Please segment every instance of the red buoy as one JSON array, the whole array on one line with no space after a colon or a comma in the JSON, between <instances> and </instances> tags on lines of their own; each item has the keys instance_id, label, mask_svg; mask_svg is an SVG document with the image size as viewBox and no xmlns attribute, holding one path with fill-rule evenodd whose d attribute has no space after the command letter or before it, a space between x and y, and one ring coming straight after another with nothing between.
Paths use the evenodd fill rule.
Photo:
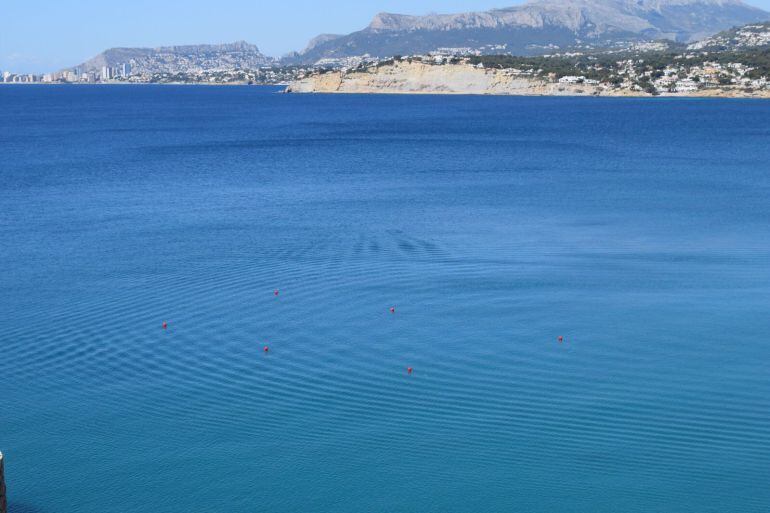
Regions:
<instances>
[{"instance_id":1,"label":"red buoy","mask_svg":"<svg viewBox=\"0 0 770 513\"><path fill-rule=\"evenodd\" d=\"M269 348L266 344L263 349L263 350L265 353L269 352Z\"/></svg>"},{"instance_id":2,"label":"red buoy","mask_svg":"<svg viewBox=\"0 0 770 513\"><path fill-rule=\"evenodd\" d=\"M274 296L278 296L279 295L279 291L280 290L276 289L274 291Z\"/></svg>"},{"instance_id":3,"label":"red buoy","mask_svg":"<svg viewBox=\"0 0 770 513\"><path fill-rule=\"evenodd\" d=\"M391 307L390 309L390 313L393 313L391 314L395 313L395 307Z\"/></svg>"},{"instance_id":4,"label":"red buoy","mask_svg":"<svg viewBox=\"0 0 770 513\"><path fill-rule=\"evenodd\" d=\"M412 367L408 367L407 370L408 374L411 375L413 371L413 368Z\"/></svg>"},{"instance_id":5,"label":"red buoy","mask_svg":"<svg viewBox=\"0 0 770 513\"><path fill-rule=\"evenodd\" d=\"M162 326L162 327L164 330L167 329L167 325L168 326L166 321L163 321Z\"/></svg>"},{"instance_id":6,"label":"red buoy","mask_svg":"<svg viewBox=\"0 0 770 513\"><path fill-rule=\"evenodd\" d=\"M563 336L558 336L558 340L560 343L563 342Z\"/></svg>"}]
</instances>

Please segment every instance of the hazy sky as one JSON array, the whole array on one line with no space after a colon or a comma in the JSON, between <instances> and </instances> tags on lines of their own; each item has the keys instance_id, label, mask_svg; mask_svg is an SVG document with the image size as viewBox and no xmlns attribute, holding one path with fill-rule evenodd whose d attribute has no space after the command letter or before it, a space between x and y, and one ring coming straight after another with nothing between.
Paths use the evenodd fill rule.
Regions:
<instances>
[{"instance_id":1,"label":"hazy sky","mask_svg":"<svg viewBox=\"0 0 770 513\"><path fill-rule=\"evenodd\" d=\"M309 39L320 33L348 33L365 27L373 15L382 11L416 14L481 10L518 4L523 0L344 0L329 1L291 0L0 0L0 69L21 72L49 71L77 64L107 48L117 46L155 46L175 44L224 43L242 39L255 44L267 55L279 56L289 51L302 49ZM751 4L770 10L770 0L751 0Z\"/></svg>"}]
</instances>

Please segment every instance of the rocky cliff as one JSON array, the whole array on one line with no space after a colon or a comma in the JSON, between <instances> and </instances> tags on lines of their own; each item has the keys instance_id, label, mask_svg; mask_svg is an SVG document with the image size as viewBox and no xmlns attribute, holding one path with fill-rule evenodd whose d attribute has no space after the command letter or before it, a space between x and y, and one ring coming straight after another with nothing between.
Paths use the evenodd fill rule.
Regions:
<instances>
[{"instance_id":1,"label":"rocky cliff","mask_svg":"<svg viewBox=\"0 0 770 513\"><path fill-rule=\"evenodd\" d=\"M585 81L581 83L565 83L538 76L524 75L512 69L495 69L483 68L465 63L434 65L418 61L398 60L390 64L375 66L352 71L332 71L314 74L299 80L287 87L286 92L291 93L434 94L515 95L536 96L651 96L651 93L638 88ZM660 93L665 95L686 96L738 97L770 98L770 89L739 88L735 86L700 90L689 88L685 90Z\"/></svg>"},{"instance_id":2,"label":"rocky cliff","mask_svg":"<svg viewBox=\"0 0 770 513\"><path fill-rule=\"evenodd\" d=\"M552 95L594 95L603 93L597 86L560 84L534 78L518 76L507 70L483 69L465 64L449 65L432 65L419 62L397 61L392 64L375 67L360 71L319 73L293 83L287 88L287 92L298 93L343 93L462 94Z\"/></svg>"}]
</instances>

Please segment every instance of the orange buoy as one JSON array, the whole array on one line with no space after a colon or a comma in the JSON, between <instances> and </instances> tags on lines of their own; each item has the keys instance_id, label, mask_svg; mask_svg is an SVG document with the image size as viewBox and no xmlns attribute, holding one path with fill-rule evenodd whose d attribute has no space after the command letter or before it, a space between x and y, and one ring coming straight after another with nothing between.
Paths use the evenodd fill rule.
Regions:
<instances>
[{"instance_id":1,"label":"orange buoy","mask_svg":"<svg viewBox=\"0 0 770 513\"><path fill-rule=\"evenodd\" d=\"M168 326L166 321L163 321L162 326L162 327L164 330L167 329Z\"/></svg>"},{"instance_id":2,"label":"orange buoy","mask_svg":"<svg viewBox=\"0 0 770 513\"><path fill-rule=\"evenodd\" d=\"M558 336L558 340L560 343L563 342L564 338L563 340L563 336Z\"/></svg>"},{"instance_id":3,"label":"orange buoy","mask_svg":"<svg viewBox=\"0 0 770 513\"><path fill-rule=\"evenodd\" d=\"M391 314L395 313L395 307L391 307L390 309L390 313L393 313Z\"/></svg>"},{"instance_id":4,"label":"orange buoy","mask_svg":"<svg viewBox=\"0 0 770 513\"><path fill-rule=\"evenodd\" d=\"M269 352L269 348L266 344L263 348L263 350L265 353Z\"/></svg>"}]
</instances>

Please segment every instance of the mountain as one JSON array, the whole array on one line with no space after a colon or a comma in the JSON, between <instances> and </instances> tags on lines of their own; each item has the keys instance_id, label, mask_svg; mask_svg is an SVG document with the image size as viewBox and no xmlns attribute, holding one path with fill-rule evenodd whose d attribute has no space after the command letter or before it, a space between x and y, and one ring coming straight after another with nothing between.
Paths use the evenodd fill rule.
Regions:
<instances>
[{"instance_id":1,"label":"mountain","mask_svg":"<svg viewBox=\"0 0 770 513\"><path fill-rule=\"evenodd\" d=\"M770 48L770 22L752 24L727 30L705 39L692 44L688 46L688 50L725 51L740 51L754 49Z\"/></svg>"},{"instance_id":2,"label":"mountain","mask_svg":"<svg viewBox=\"0 0 770 513\"><path fill-rule=\"evenodd\" d=\"M99 71L103 66L114 67L129 63L133 73L169 73L215 71L225 71L237 69L255 69L272 63L273 59L262 54L256 46L242 41L228 44L171 46L154 48L114 48L107 50L78 66L83 71Z\"/></svg>"},{"instance_id":3,"label":"mountain","mask_svg":"<svg viewBox=\"0 0 770 513\"><path fill-rule=\"evenodd\" d=\"M554 48L565 49L588 45L607 46L623 41L666 39L681 42L691 42L735 26L761 21L770 20L770 13L750 6L739 0L534 0L519 6L482 12L417 16L383 13L376 15L367 28L348 35L315 42L294 58L304 62L314 62L323 58L338 58L368 54L375 57L424 53L443 48L478 50L484 53L505 53L531 55L552 52Z\"/></svg>"},{"instance_id":4,"label":"mountain","mask_svg":"<svg viewBox=\"0 0 770 513\"><path fill-rule=\"evenodd\" d=\"M322 34L310 40L306 47L302 52L305 53L309 52L319 45L344 37L343 35L331 34Z\"/></svg>"}]
</instances>

